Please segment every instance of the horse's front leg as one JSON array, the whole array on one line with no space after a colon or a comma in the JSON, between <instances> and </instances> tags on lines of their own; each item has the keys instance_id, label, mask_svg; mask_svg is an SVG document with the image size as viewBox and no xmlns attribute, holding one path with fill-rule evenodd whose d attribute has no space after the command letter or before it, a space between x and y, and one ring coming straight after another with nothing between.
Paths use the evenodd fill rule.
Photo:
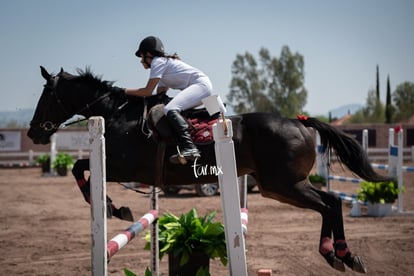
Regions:
<instances>
[{"instance_id":1,"label":"horse's front leg","mask_svg":"<svg viewBox=\"0 0 414 276\"><path fill-rule=\"evenodd\" d=\"M90 204L90 181L85 179L85 174L84 176L85 171L89 171L89 159L80 159L75 162L75 163L72 169L72 173L76 180L78 186L83 195L86 202Z\"/></svg>"},{"instance_id":2,"label":"horse's front leg","mask_svg":"<svg viewBox=\"0 0 414 276\"><path fill-rule=\"evenodd\" d=\"M90 204L90 178L85 179L85 171L89 171L89 159L81 159L76 161L73 167L72 172L86 202ZM134 221L132 213L128 207L124 207L116 208L111 199L106 195L107 205L107 217L111 218L112 215L120 219L130 221Z\"/></svg>"}]
</instances>

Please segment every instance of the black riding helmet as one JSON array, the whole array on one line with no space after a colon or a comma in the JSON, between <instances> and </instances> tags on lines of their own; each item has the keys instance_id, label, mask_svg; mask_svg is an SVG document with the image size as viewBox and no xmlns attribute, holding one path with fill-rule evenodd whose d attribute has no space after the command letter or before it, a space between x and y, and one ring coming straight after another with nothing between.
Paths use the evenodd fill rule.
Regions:
<instances>
[{"instance_id":1,"label":"black riding helmet","mask_svg":"<svg viewBox=\"0 0 414 276\"><path fill-rule=\"evenodd\" d=\"M140 42L138 49L135 54L138 57L142 57L143 54L147 52L151 53L154 56L164 56L164 46L162 42L158 37L153 36L149 36L145 38Z\"/></svg>"}]
</instances>

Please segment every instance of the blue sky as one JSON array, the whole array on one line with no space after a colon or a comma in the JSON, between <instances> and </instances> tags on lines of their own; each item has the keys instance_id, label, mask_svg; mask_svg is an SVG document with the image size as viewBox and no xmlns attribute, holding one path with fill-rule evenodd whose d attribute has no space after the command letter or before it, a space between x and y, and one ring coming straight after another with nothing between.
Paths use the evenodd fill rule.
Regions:
<instances>
[{"instance_id":1,"label":"blue sky","mask_svg":"<svg viewBox=\"0 0 414 276\"><path fill-rule=\"evenodd\" d=\"M78 68L89 66L97 74L121 87L141 87L146 84L149 72L145 70L134 56L139 41L147 35L157 35L163 40L167 53L177 52L185 62L201 69L210 76L216 93L226 101L231 77L231 66L237 54L251 53L257 56L261 47L268 48L273 56L280 56L281 47L287 44L292 52L297 52L305 57L305 86L308 91L308 102L304 109L312 115L327 115L330 110L345 104L365 104L368 91L376 87L376 65L380 67L380 84L381 98L385 99L387 75L390 75L391 91L400 83L407 81L414 82L414 0L358 0L338 1L334 0L238 1L158 1L38 0L2 0L0 4L0 33L1 37L0 66L0 111L10 111L35 107L44 83L38 66L43 65L51 72L58 72L61 67L72 73Z\"/></svg>"}]
</instances>

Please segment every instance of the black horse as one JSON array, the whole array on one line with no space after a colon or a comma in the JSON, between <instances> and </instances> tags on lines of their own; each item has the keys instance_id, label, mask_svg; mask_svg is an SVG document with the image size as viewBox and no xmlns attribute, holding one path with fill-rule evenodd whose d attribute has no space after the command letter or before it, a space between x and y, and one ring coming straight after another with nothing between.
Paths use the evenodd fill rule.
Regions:
<instances>
[{"instance_id":1,"label":"black horse","mask_svg":"<svg viewBox=\"0 0 414 276\"><path fill-rule=\"evenodd\" d=\"M230 117L232 122L238 175L250 174L256 179L261 195L270 198L302 208L313 209L322 215L322 224L319 251L331 266L340 271L345 271L345 264L355 271L365 273L366 269L361 258L350 252L345 240L342 212L341 199L334 195L315 188L310 184L308 176L315 162L315 147L313 133L306 127L311 127L319 132L324 148L335 151L341 162L357 175L366 180L375 182L390 180L375 173L359 143L339 130L314 118L300 117L296 119L281 118L271 113L249 113ZM125 181L137 181L155 185L158 171L157 158L157 143L146 135L145 110L164 100L165 95L161 96L127 98L120 88L113 86L113 82L103 81L92 74L90 70L78 71L78 75L72 75L62 70L56 75L51 75L41 66L41 73L46 82L27 135L37 144L46 144L50 142L50 136L57 131L61 124L76 114L86 116L103 116L105 120L106 158L107 180L116 182ZM195 175L193 164L181 165L170 164L167 160L162 166L166 185L198 184L216 182L218 176L211 174ZM82 172L89 169L88 160L80 160L74 165L74 174L87 200L90 191ZM214 144L198 145L203 157L196 163L208 166L216 166ZM167 145L166 156L173 154L175 150L175 145Z\"/></svg>"}]
</instances>

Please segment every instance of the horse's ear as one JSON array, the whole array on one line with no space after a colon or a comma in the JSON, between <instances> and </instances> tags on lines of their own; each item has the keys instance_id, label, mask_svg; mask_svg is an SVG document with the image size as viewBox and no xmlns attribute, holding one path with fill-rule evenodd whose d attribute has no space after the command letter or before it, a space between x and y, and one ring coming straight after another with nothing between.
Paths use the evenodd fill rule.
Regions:
<instances>
[{"instance_id":1,"label":"horse's ear","mask_svg":"<svg viewBox=\"0 0 414 276\"><path fill-rule=\"evenodd\" d=\"M63 68L62 66L59 74L63 74L64 72Z\"/></svg>"},{"instance_id":2,"label":"horse's ear","mask_svg":"<svg viewBox=\"0 0 414 276\"><path fill-rule=\"evenodd\" d=\"M51 76L43 66L40 66L41 72L41 74L46 81L49 81L51 78Z\"/></svg>"}]
</instances>

